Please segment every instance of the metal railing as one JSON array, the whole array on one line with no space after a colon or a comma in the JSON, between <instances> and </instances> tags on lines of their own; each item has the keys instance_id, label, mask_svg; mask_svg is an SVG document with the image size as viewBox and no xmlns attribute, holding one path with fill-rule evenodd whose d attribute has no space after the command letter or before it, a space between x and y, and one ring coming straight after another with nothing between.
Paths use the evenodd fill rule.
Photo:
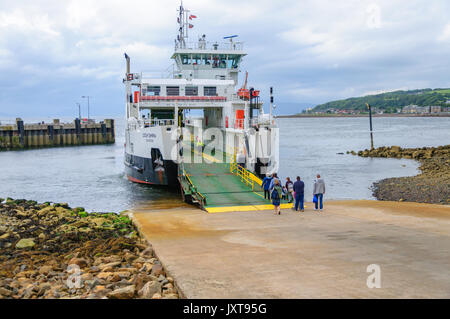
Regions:
<instances>
[{"instance_id":1,"label":"metal railing","mask_svg":"<svg viewBox=\"0 0 450 319\"><path fill-rule=\"evenodd\" d=\"M250 185L252 189L253 192L254 190L255 184L261 186L262 184L262 180L235 161L236 153L230 163L230 173L231 173L241 178L241 182L246 183L246 185Z\"/></svg>"},{"instance_id":2,"label":"metal railing","mask_svg":"<svg viewBox=\"0 0 450 319\"><path fill-rule=\"evenodd\" d=\"M129 129L143 128L151 127L168 126L174 126L176 122L172 119L153 119L149 120L139 120L135 122L131 122L127 124Z\"/></svg>"},{"instance_id":3,"label":"metal railing","mask_svg":"<svg viewBox=\"0 0 450 319\"><path fill-rule=\"evenodd\" d=\"M144 120L140 121L141 126L146 127L165 126L171 126L175 125L175 121L172 119L151 119L147 120Z\"/></svg>"},{"instance_id":4,"label":"metal railing","mask_svg":"<svg viewBox=\"0 0 450 319\"><path fill-rule=\"evenodd\" d=\"M197 190L197 188L192 182L184 167L184 163L181 161L179 165L179 171L181 171L181 176L180 176L183 181L187 183L189 191L192 197L199 203L202 208L203 209L206 205L206 196L201 193Z\"/></svg>"},{"instance_id":5,"label":"metal railing","mask_svg":"<svg viewBox=\"0 0 450 319\"><path fill-rule=\"evenodd\" d=\"M242 51L244 47L244 43L242 42L206 42L198 41L196 42L186 42L184 45L178 42L177 42L175 46L175 50L181 49L182 50L186 49L189 50L225 50Z\"/></svg>"}]
</instances>

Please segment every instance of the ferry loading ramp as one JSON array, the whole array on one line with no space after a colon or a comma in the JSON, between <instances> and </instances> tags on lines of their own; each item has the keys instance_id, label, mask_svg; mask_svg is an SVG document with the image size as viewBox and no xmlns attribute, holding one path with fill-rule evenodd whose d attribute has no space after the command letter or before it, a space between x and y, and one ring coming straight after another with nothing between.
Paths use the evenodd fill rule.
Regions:
<instances>
[{"instance_id":1,"label":"ferry loading ramp","mask_svg":"<svg viewBox=\"0 0 450 319\"><path fill-rule=\"evenodd\" d=\"M183 196L195 203L199 204L201 208L210 213L238 211L271 210L273 206L270 201L264 198L263 190L261 187L262 181L252 173L233 162L229 163L225 163L202 152L203 159L202 163L181 163L179 171L179 178ZM288 208L293 205L282 200L281 208Z\"/></svg>"}]
</instances>

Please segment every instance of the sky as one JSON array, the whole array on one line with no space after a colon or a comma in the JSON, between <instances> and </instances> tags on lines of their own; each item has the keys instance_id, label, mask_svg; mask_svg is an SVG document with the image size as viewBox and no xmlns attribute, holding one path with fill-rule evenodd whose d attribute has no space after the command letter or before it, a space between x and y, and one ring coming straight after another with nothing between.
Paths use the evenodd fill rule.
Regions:
<instances>
[{"instance_id":1,"label":"sky","mask_svg":"<svg viewBox=\"0 0 450 319\"><path fill-rule=\"evenodd\" d=\"M204 0L184 0L184 6L197 16L190 34L192 42L204 33L209 41L220 41L224 36L238 34L248 54L241 65L242 73L249 72L249 84L261 90L263 97L267 103L269 87L273 85L278 114L298 113L304 108L333 100L402 89L450 87L450 0L341 0L280 0L276 1ZM87 111L87 100L80 97L90 95L90 116L124 116L124 88L122 81L125 71L124 51L131 57L132 71L159 74L172 66L171 56L177 29L176 19L179 0L94 0L55 1L51 0L0 0L0 118L78 116L77 103L81 103L83 116Z\"/></svg>"}]
</instances>

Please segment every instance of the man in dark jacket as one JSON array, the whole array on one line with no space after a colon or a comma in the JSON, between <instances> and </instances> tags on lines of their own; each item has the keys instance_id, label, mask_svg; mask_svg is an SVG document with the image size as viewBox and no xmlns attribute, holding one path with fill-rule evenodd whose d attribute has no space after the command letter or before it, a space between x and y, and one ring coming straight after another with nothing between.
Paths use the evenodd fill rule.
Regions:
<instances>
[{"instance_id":1,"label":"man in dark jacket","mask_svg":"<svg viewBox=\"0 0 450 319\"><path fill-rule=\"evenodd\" d=\"M262 182L261 188L265 189L264 190L264 198L269 200L271 199L270 196L269 186L270 186L272 179L272 178L269 173L267 173Z\"/></svg>"},{"instance_id":2,"label":"man in dark jacket","mask_svg":"<svg viewBox=\"0 0 450 319\"><path fill-rule=\"evenodd\" d=\"M300 207L300 209L303 213L304 211L304 183L299 176L297 176L297 180L294 184L293 189L295 193L295 211L298 211Z\"/></svg>"}]
</instances>

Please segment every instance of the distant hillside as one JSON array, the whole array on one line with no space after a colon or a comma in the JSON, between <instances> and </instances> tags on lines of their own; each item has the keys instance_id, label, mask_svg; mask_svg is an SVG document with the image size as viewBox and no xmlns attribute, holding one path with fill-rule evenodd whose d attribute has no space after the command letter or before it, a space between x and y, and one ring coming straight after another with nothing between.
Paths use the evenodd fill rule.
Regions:
<instances>
[{"instance_id":1,"label":"distant hillside","mask_svg":"<svg viewBox=\"0 0 450 319\"><path fill-rule=\"evenodd\" d=\"M373 107L382 110L395 112L396 109L409 105L428 106L450 106L450 104L445 103L450 100L450 89L423 89L421 90L397 91L355 98L351 98L343 100L334 101L319 105L314 108L313 112L325 111L330 109L341 110L365 110L366 108L365 103L369 103Z\"/></svg>"}]
</instances>

